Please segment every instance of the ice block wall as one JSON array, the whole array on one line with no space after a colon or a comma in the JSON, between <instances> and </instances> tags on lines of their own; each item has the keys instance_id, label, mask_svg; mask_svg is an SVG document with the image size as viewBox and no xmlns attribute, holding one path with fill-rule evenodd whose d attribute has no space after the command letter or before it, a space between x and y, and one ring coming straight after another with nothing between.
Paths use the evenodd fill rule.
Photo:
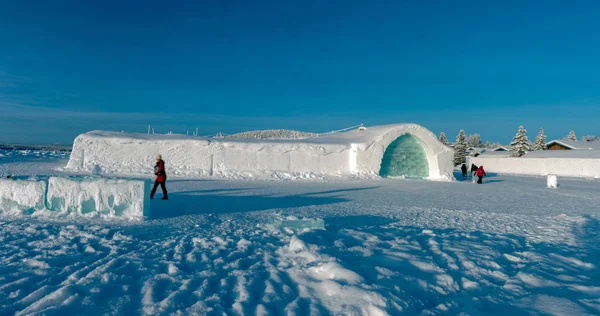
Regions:
<instances>
[{"instance_id":1,"label":"ice block wall","mask_svg":"<svg viewBox=\"0 0 600 316\"><path fill-rule=\"evenodd\" d=\"M144 181L107 179L83 179L52 177L45 181L37 181L4 179L0 180L0 212L7 214L31 214L37 211L46 210L43 214L54 215L80 216L93 217L97 216L104 217L116 217L136 219L140 219L149 214L150 203L149 198L150 184Z\"/></svg>"},{"instance_id":2,"label":"ice block wall","mask_svg":"<svg viewBox=\"0 0 600 316\"><path fill-rule=\"evenodd\" d=\"M505 174L534 175L543 176L551 174L566 177L575 177L600 179L600 159L596 158L528 158L522 157L516 158L508 157L504 158L486 157L479 156L471 159L471 162L479 166L482 164L487 172Z\"/></svg>"},{"instance_id":3,"label":"ice block wall","mask_svg":"<svg viewBox=\"0 0 600 316\"><path fill-rule=\"evenodd\" d=\"M134 218L142 218L144 214L148 214L149 204L148 198L149 194L149 186L143 181L100 179L83 180L53 177L48 181L47 205L49 210L62 213L73 213L85 215L101 215Z\"/></svg>"},{"instance_id":4,"label":"ice block wall","mask_svg":"<svg viewBox=\"0 0 600 316\"><path fill-rule=\"evenodd\" d=\"M44 209L45 205L45 194L47 186L46 181L24 180L0 179L0 210L5 213L12 214L32 213L38 210Z\"/></svg>"}]
</instances>

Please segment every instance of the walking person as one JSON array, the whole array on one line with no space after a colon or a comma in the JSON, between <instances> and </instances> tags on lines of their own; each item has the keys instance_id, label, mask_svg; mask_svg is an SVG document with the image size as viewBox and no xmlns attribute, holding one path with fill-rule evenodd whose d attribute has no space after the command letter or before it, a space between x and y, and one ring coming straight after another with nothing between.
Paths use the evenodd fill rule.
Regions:
<instances>
[{"instance_id":1,"label":"walking person","mask_svg":"<svg viewBox=\"0 0 600 316\"><path fill-rule=\"evenodd\" d=\"M476 170L477 172L478 167L474 164L472 164L471 167L470 171L471 175L475 175Z\"/></svg>"},{"instance_id":2,"label":"walking person","mask_svg":"<svg viewBox=\"0 0 600 316\"><path fill-rule=\"evenodd\" d=\"M462 175L462 176L464 180L467 176L467 169L466 164L463 163L461 167Z\"/></svg>"},{"instance_id":3,"label":"walking person","mask_svg":"<svg viewBox=\"0 0 600 316\"><path fill-rule=\"evenodd\" d=\"M487 176L485 171L483 167L484 166L480 166L475 172L478 178L477 184L482 184L482 180L484 176Z\"/></svg>"},{"instance_id":4,"label":"walking person","mask_svg":"<svg viewBox=\"0 0 600 316\"><path fill-rule=\"evenodd\" d=\"M154 172L156 176L156 179L153 188L151 192L150 199L154 199L153 198L156 192L158 186L160 185L163 193L163 197L162 200L168 200L168 193L165 184L167 178L165 170L165 164L163 160L161 155L156 155L156 164L154 168Z\"/></svg>"}]
</instances>

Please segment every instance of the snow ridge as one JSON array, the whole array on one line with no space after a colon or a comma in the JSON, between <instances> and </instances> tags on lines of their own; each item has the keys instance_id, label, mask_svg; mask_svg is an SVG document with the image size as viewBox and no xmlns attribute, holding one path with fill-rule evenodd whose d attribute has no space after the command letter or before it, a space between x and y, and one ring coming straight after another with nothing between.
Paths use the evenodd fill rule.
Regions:
<instances>
[{"instance_id":1,"label":"snow ridge","mask_svg":"<svg viewBox=\"0 0 600 316\"><path fill-rule=\"evenodd\" d=\"M222 136L224 137L222 138L241 139L299 139L303 139L311 137L317 137L319 134L316 133L304 132L294 130L278 129L272 130L262 130L250 131L234 134Z\"/></svg>"}]
</instances>

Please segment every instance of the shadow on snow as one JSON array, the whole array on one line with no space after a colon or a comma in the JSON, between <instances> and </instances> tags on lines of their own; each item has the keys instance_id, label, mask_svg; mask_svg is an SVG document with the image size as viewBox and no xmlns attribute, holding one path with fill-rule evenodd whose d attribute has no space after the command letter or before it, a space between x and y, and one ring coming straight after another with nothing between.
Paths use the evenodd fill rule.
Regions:
<instances>
[{"instance_id":1,"label":"shadow on snow","mask_svg":"<svg viewBox=\"0 0 600 316\"><path fill-rule=\"evenodd\" d=\"M167 218L187 215L200 214L223 213L249 212L273 209L282 209L295 207L316 206L346 202L351 201L347 198L341 197L341 193L352 191L367 190L374 189L378 187L365 187L363 188L355 188L315 192L300 194L278 196L260 195L251 195L253 190L261 189L259 188L227 189L195 190L195 191L178 192L169 194L170 199L166 201L159 200L162 196L160 189L151 204L150 214L146 215L151 219Z\"/></svg>"}]
</instances>

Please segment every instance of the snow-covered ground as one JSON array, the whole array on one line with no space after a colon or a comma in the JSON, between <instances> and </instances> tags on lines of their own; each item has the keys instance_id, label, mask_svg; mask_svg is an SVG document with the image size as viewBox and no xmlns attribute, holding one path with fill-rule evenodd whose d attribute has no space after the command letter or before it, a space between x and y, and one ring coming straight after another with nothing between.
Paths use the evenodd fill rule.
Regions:
<instances>
[{"instance_id":1,"label":"snow-covered ground","mask_svg":"<svg viewBox=\"0 0 600 316\"><path fill-rule=\"evenodd\" d=\"M33 150L0 150L0 163L13 162L17 161L24 162L33 162L37 161L42 162L68 159L71 152L63 151L55 151Z\"/></svg>"},{"instance_id":2,"label":"snow-covered ground","mask_svg":"<svg viewBox=\"0 0 600 316\"><path fill-rule=\"evenodd\" d=\"M387 180L364 180L260 181L197 179L173 179L168 182L170 201L153 200L148 220L69 218L0 215L0 314L161 314L318 315L341 314L357 315L438 314L522 314L579 315L600 314L600 180L560 179L558 190L545 189L545 177L498 176L486 178L483 186L466 181L446 182ZM62 174L51 170L67 163L65 159L45 162L0 162L0 174L9 170L18 176Z\"/></svg>"}]
</instances>

